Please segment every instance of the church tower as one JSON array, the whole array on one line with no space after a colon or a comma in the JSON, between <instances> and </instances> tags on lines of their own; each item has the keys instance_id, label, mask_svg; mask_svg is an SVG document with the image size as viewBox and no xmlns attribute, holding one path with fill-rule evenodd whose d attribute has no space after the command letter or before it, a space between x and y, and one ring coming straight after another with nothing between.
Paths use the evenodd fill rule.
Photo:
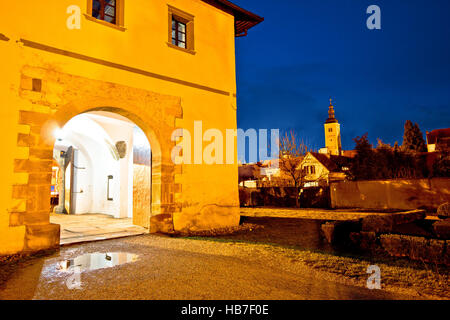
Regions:
<instances>
[{"instance_id":1,"label":"church tower","mask_svg":"<svg viewBox=\"0 0 450 320\"><path fill-rule=\"evenodd\" d=\"M329 154L334 155L341 155L342 148L341 144L340 125L335 117L335 113L334 108L332 104L332 99L330 99L330 102L328 114L329 116L324 125L325 129L325 146Z\"/></svg>"}]
</instances>

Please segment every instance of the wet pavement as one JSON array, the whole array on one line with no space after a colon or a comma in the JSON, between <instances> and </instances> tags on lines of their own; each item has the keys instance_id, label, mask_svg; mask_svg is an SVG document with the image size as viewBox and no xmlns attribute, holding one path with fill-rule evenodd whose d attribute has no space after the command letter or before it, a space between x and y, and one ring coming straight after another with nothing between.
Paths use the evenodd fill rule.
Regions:
<instances>
[{"instance_id":1,"label":"wet pavement","mask_svg":"<svg viewBox=\"0 0 450 320\"><path fill-rule=\"evenodd\" d=\"M250 244L222 243L156 236L151 234L135 237L103 241L63 247L59 252L50 256L32 259L14 266L0 267L0 273L7 273L7 280L0 284L0 299L85 299L89 300L106 299L270 299L407 299L411 297L397 295L379 290L371 290L360 287L346 285L327 280L318 273L299 264L294 266L291 259L276 259L262 248L257 248ZM61 265L66 266L68 270L61 270ZM79 270L69 267L79 265Z\"/></svg>"},{"instance_id":2,"label":"wet pavement","mask_svg":"<svg viewBox=\"0 0 450 320\"><path fill-rule=\"evenodd\" d=\"M65 272L78 272L89 271L107 268L111 268L122 264L135 262L139 256L134 254L121 252L116 252L112 253L109 252L105 253L90 253L81 255L72 259L68 259L60 262L58 266L58 270Z\"/></svg>"}]
</instances>

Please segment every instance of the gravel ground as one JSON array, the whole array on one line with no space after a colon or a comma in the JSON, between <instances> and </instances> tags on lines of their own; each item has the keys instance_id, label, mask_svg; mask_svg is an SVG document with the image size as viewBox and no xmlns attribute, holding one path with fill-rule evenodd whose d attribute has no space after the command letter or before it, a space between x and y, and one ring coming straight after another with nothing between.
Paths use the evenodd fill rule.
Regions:
<instances>
[{"instance_id":1,"label":"gravel ground","mask_svg":"<svg viewBox=\"0 0 450 320\"><path fill-rule=\"evenodd\" d=\"M145 235L136 237L103 241L64 247L57 253L46 257L39 257L15 264L0 267L0 274L7 272L7 280L0 284L0 299L413 299L419 296L406 293L390 292L383 290L371 290L355 285L331 274L315 270L302 261L298 251L268 245L173 238L153 235ZM66 285L68 274L57 270L58 263L66 259L71 259L83 254L96 252L126 252L139 255L138 261L110 268L83 272L81 276L81 289L69 290Z\"/></svg>"}]
</instances>

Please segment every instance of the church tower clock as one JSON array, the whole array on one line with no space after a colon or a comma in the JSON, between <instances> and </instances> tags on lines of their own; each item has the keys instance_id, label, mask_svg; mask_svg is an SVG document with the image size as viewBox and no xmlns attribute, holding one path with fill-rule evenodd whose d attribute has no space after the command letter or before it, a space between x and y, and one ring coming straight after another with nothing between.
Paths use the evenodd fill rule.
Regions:
<instances>
[{"instance_id":1,"label":"church tower clock","mask_svg":"<svg viewBox=\"0 0 450 320\"><path fill-rule=\"evenodd\" d=\"M335 113L334 108L332 104L332 99L330 99L330 102L328 114L329 116L324 125L325 129L325 145L327 150L329 154L334 155L341 155L342 149L341 144L340 125L335 117Z\"/></svg>"}]
</instances>

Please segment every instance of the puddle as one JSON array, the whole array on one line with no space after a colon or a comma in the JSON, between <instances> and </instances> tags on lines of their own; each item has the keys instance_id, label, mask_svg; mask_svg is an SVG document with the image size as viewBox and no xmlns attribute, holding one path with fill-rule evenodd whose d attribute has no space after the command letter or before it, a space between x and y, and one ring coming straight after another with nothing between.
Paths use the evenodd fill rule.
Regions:
<instances>
[{"instance_id":1,"label":"puddle","mask_svg":"<svg viewBox=\"0 0 450 320\"><path fill-rule=\"evenodd\" d=\"M57 268L59 271L66 272L71 271L75 268L80 268L80 271L87 271L100 269L109 268L123 264L130 263L134 262L138 260L138 255L129 253L117 252L111 253L99 253L85 254L77 257L73 259L69 259L58 263Z\"/></svg>"}]
</instances>

